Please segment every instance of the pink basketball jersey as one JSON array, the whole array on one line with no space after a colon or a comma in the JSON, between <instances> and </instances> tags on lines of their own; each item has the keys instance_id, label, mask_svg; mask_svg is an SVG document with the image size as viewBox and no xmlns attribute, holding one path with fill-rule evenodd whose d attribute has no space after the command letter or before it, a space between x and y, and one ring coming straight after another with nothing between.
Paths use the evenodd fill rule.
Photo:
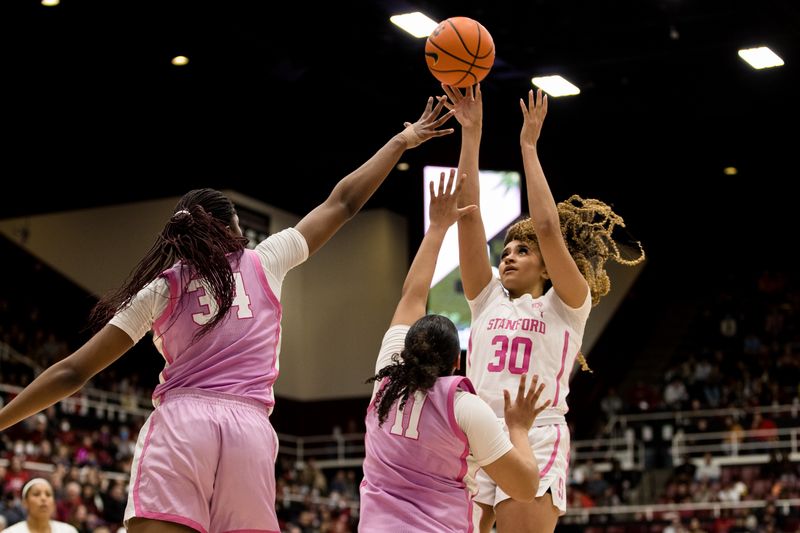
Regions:
<instances>
[{"instance_id":1,"label":"pink basketball jersey","mask_svg":"<svg viewBox=\"0 0 800 533\"><path fill-rule=\"evenodd\" d=\"M204 336L196 340L195 335L204 324L211 320L217 311L216 301L208 294L201 279L192 278L184 293L184 280L192 274L182 270L187 268L180 263L163 273L170 286L170 304L153 326L154 341L166 360L165 366L160 375L160 383L154 391L154 403L167 391L180 388L194 388L231 394L257 400L270 407L274 404L273 385L278 376L281 306L269 286L262 266L255 251L245 249L238 263L231 257L236 289L233 304L223 321Z\"/></svg>"},{"instance_id":2,"label":"pink basketball jersey","mask_svg":"<svg viewBox=\"0 0 800 533\"><path fill-rule=\"evenodd\" d=\"M474 389L468 379L460 376L440 377L427 393L417 393L408 399L403 409L399 410L399 400L392 406L383 425L379 427L377 409L373 402L367 410L366 421L366 455L363 467L365 475L361 485L361 506L359 532L425 532L436 533L473 531L471 496L464 480L468 470L466 459L470 449L467 438L456 422L454 407L455 396L458 389L474 393Z\"/></svg>"}]
</instances>

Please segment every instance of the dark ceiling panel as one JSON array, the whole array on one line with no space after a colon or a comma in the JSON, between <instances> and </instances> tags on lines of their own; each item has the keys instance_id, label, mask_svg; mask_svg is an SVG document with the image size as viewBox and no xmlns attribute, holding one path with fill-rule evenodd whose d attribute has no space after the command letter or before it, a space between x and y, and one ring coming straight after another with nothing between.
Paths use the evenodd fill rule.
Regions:
<instances>
[{"instance_id":1,"label":"dark ceiling panel","mask_svg":"<svg viewBox=\"0 0 800 533\"><path fill-rule=\"evenodd\" d=\"M398 10L419 9L438 19L459 15L475 18L492 32L497 51L496 65L484 83L485 129L481 161L484 168L518 169L519 98L525 96L531 75L561 72L584 90L578 97L553 100L540 144L543 162L557 198L576 192L613 202L639 232L657 241L680 234L691 239L703 236L735 241L731 224L769 239L793 224L788 209L771 208L794 176L800 31L800 3L795 1L667 0L486 2L470 1L309 3L305 2L65 1L51 9L30 1L0 2L4 99L3 188L6 192L0 218L177 194L198 186L233 188L302 215L323 200L336 180L357 166L406 122L417 118L426 98L440 90L424 64L424 40L412 39L387 21ZM432 141L406 155L411 171L393 175L369 205L387 207L415 219L420 215L421 166L427 162L448 165L458 162L458 136ZM786 59L784 68L755 72L735 55L739 47L766 43ZM186 53L192 62L181 70L168 65L171 55ZM725 177L721 169L730 164L740 168L739 176ZM56 186L47 190L40 185L47 175L56 178ZM343 29L335 22L345 16L354 17ZM90 179L99 179L107 186L86 187Z\"/></svg>"}]
</instances>

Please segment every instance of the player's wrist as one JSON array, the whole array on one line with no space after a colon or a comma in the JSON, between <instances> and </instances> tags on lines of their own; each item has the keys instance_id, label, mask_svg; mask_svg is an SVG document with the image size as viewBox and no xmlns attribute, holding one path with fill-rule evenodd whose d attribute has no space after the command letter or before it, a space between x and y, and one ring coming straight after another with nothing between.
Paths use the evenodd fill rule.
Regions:
<instances>
[{"instance_id":1,"label":"player's wrist","mask_svg":"<svg viewBox=\"0 0 800 533\"><path fill-rule=\"evenodd\" d=\"M417 146L423 142L423 140L417 133L412 123L404 129L399 135L402 137L406 144L407 149L413 148Z\"/></svg>"}]
</instances>

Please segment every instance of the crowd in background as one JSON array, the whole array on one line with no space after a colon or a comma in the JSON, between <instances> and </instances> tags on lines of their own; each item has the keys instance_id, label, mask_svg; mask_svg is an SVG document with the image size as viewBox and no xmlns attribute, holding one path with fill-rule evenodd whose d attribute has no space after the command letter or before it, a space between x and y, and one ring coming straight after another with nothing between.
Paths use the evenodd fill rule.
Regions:
<instances>
[{"instance_id":1,"label":"crowd in background","mask_svg":"<svg viewBox=\"0 0 800 533\"><path fill-rule=\"evenodd\" d=\"M653 444L644 469L626 468L612 456L601 467L593 461L573 461L570 471L569 506L574 509L648 503L701 503L763 500L769 503L762 508L725 510L719 513L686 511L658 516L649 532L678 533L684 531L718 533L796 531L800 526L799 508L784 510L769 502L800 497L800 464L780 450L772 452L767 463L721 465L716 459L733 449L723 447L721 454L687 454L677 461L670 453L672 442L681 435L714 432L722 433L721 444L734 445L756 440L773 441L789 438L778 432L784 428L800 428L800 337L796 326L800 297L794 278L784 272L764 272L750 278L730 277L720 287L718 299L700 310L679 352L665 364L664 381L657 385L640 381L610 388L599 404L599 414L607 421L598 438L617 435L624 430L636 432L637 438L644 438L641 427L620 428L615 422L624 414L666 411L698 412L710 409L737 408L738 412L724 416L687 416L672 424L669 434L649 427ZM60 404L0 434L0 524L10 525L25 518L19 495L23 485L33 477L48 477L56 491L56 519L72 524L82 533L101 533L120 529L127 497L127 483L135 441L144 417L105 413L81 404L79 392L77 404ZM314 459L298 462L282 456L277 464L277 513L284 531L296 533L357 531L358 493L361 471L357 468L320 469ZM44 368L67 354L81 339L67 336L57 307L39 306L13 292L0 295L0 343ZM144 378L134 372L112 370L100 374L92 386L128 397L132 406L152 393ZM29 382L35 373L34 366L7 356L0 360L0 384L21 386ZM642 486L644 471L652 467L669 472L648 502ZM619 527L607 522L581 525L576 531L642 531L642 520L631 520ZM796 406L792 409L773 413L752 409L767 406ZM746 429L763 430L755 436L742 437ZM44 276L40 266L28 271ZM9 400L9 394L0 393L0 402ZM558 530L570 530L566 521Z\"/></svg>"}]
</instances>

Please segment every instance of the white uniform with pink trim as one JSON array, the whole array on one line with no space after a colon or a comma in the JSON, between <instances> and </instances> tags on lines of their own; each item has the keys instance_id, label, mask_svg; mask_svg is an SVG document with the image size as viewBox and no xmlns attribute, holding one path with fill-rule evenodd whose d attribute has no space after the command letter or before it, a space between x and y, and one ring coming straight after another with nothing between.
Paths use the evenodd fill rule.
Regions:
<instances>
[{"instance_id":1,"label":"white uniform with pink trim","mask_svg":"<svg viewBox=\"0 0 800 533\"><path fill-rule=\"evenodd\" d=\"M473 384L479 396L490 405L498 418L502 418L504 411L503 390L507 388L513 394L518 386L520 374L537 375L546 388L539 402L551 399L551 406L538 416L529 434L529 439L540 470L541 480L537 497L551 490L553 501L563 515L566 510L565 487L569 457L570 439L564 416L568 410L566 400L569 390L569 380L573 365L580 348L585 325L591 308L591 298L588 292L585 302L576 310L563 303L552 288L537 299L527 294L513 300L509 298L499 279L493 278L477 297L469 302L472 314L471 333L467 357L467 376ZM477 477L479 490L475 500L482 503L494 505L508 498L482 470Z\"/></svg>"}]
</instances>

